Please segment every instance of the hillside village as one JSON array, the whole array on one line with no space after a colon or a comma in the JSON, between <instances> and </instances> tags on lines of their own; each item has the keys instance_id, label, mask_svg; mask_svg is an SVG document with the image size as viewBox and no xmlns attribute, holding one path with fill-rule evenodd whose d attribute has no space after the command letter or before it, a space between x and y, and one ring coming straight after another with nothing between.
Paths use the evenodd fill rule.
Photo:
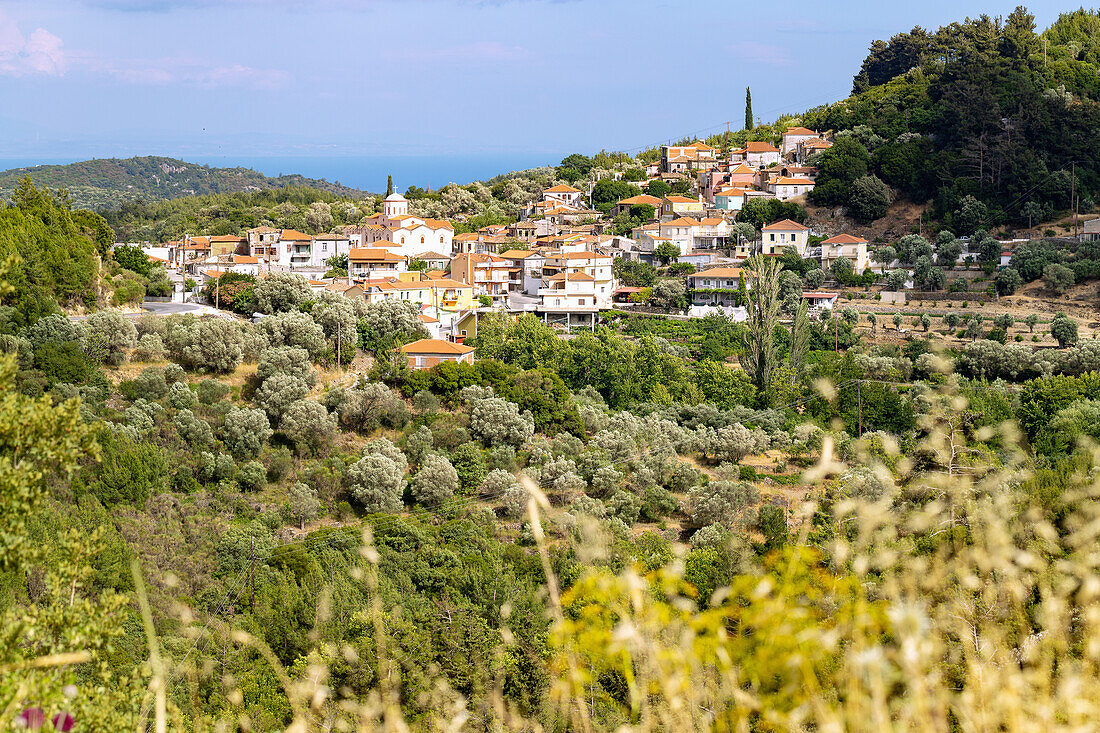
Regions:
<instances>
[{"instance_id":1,"label":"hillside village","mask_svg":"<svg viewBox=\"0 0 1100 733\"><path fill-rule=\"evenodd\" d=\"M916 317L945 304L990 300L1012 292L995 284L995 272L1010 265L1013 249L1027 239L940 238L930 251L899 257L898 241L868 240L844 230L831 236L807 223L807 196L814 190L821 154L833 148L835 133L789 125L775 142L753 141L723 150L700 141L663 145L652 162L633 161L613 171L593 171L570 184L561 179L518 208L517 220L457 234L454 222L410 213L410 200L391 191L374 214L319 234L269 226L254 227L235 235L192 235L176 241L137 244L154 263L162 264L176 282L177 296L219 306L222 278L263 278L277 272L304 276L311 287L371 303L389 299L417 304L432 340L459 344L476 334L478 316L487 312L532 313L555 328L594 328L610 310L639 310L696 318L718 313L737 321L745 319L743 262L755 255L785 259L787 268L803 277L801 297L816 315L831 311L843 297L871 320L882 305ZM1086 221L1080 239L1095 238L1100 220ZM935 262L917 264L921 253ZM859 229L841 222L840 229Z\"/></svg>"}]
</instances>

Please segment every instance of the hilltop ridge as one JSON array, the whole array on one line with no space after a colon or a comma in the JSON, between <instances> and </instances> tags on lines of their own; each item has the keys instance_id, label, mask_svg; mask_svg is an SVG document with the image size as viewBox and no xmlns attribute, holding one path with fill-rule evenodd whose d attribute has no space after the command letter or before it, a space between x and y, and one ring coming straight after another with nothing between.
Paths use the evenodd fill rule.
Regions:
<instances>
[{"instance_id":1,"label":"hilltop ridge","mask_svg":"<svg viewBox=\"0 0 1100 733\"><path fill-rule=\"evenodd\" d=\"M0 198L8 198L20 179L29 175L37 186L68 190L75 208L102 210L116 209L126 202L163 200L213 193L248 192L290 187L310 187L346 198L361 198L369 194L365 191L324 180L293 174L271 177L246 167L219 168L161 156L141 156L122 159L116 158L95 159L60 165L47 165L16 168L0 172Z\"/></svg>"}]
</instances>

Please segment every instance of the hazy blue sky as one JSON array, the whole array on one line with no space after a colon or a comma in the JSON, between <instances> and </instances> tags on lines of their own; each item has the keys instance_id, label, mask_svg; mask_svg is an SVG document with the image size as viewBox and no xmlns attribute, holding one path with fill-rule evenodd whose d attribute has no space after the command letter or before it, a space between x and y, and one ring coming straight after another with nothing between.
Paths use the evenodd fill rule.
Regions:
<instances>
[{"instance_id":1,"label":"hazy blue sky","mask_svg":"<svg viewBox=\"0 0 1100 733\"><path fill-rule=\"evenodd\" d=\"M558 155L571 150L630 149L743 121L744 86L752 85L755 115L766 118L844 97L870 42L919 24L932 27L978 13L1008 14L1015 2L931 0L924 2L772 2L624 0L497 0L489 2L441 0L0 0L0 158L75 157L151 154L187 156L348 155ZM1059 5L1031 4L1041 28L1056 17Z\"/></svg>"}]
</instances>

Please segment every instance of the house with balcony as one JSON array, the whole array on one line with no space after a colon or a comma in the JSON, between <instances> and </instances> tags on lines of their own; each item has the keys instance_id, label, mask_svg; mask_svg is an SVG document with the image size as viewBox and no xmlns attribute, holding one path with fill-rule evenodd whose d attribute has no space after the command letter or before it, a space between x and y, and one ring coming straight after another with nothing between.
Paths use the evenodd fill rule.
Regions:
<instances>
[{"instance_id":1,"label":"house with balcony","mask_svg":"<svg viewBox=\"0 0 1100 733\"><path fill-rule=\"evenodd\" d=\"M510 249L498 255L510 264L509 273L512 292L519 292L534 295L543 283L543 267L545 259L544 255L531 250Z\"/></svg>"},{"instance_id":2,"label":"house with balcony","mask_svg":"<svg viewBox=\"0 0 1100 733\"><path fill-rule=\"evenodd\" d=\"M506 301L508 294L512 291L515 280L511 274L515 268L510 259L491 254L458 254L451 261L451 277L458 282L473 286L475 296L487 295L496 301Z\"/></svg>"},{"instance_id":3,"label":"house with balcony","mask_svg":"<svg viewBox=\"0 0 1100 733\"><path fill-rule=\"evenodd\" d=\"M659 171L663 173L685 173L695 170L712 168L718 165L718 158L716 149L701 142L696 142L688 145L665 145L661 147L661 161Z\"/></svg>"},{"instance_id":4,"label":"house with balcony","mask_svg":"<svg viewBox=\"0 0 1100 733\"><path fill-rule=\"evenodd\" d=\"M820 259L822 270L827 272L833 263L838 259L843 257L849 259L853 265L854 274L861 274L870 267L868 251L868 243L865 239L845 233L828 238L820 243L816 256ZM814 256L815 252L811 251L809 256Z\"/></svg>"},{"instance_id":5,"label":"house with balcony","mask_svg":"<svg viewBox=\"0 0 1100 733\"><path fill-rule=\"evenodd\" d=\"M563 271L546 279L546 285L538 290L539 302L535 309L543 318L545 322L569 327L576 326L588 326L594 329L600 310L610 308L612 292L606 292L606 298L599 297L596 292L597 284L593 277L582 272Z\"/></svg>"},{"instance_id":6,"label":"house with balcony","mask_svg":"<svg viewBox=\"0 0 1100 733\"><path fill-rule=\"evenodd\" d=\"M280 231L277 250L278 258L275 264L281 267L292 269L309 268L315 267L313 252L313 236L292 229L285 229Z\"/></svg>"},{"instance_id":7,"label":"house with balcony","mask_svg":"<svg viewBox=\"0 0 1100 733\"><path fill-rule=\"evenodd\" d=\"M588 251L569 251L545 254L543 264L543 276L544 286L558 275L583 274L590 278L593 284L592 293L602 307L610 307L611 297L615 287L613 272L613 258L609 255Z\"/></svg>"},{"instance_id":8,"label":"house with balcony","mask_svg":"<svg viewBox=\"0 0 1100 733\"><path fill-rule=\"evenodd\" d=\"M809 227L790 220L786 219L764 226L761 233L761 253L765 255L780 255L786 247L794 247L802 258L806 256L809 233Z\"/></svg>"},{"instance_id":9,"label":"house with balcony","mask_svg":"<svg viewBox=\"0 0 1100 733\"><path fill-rule=\"evenodd\" d=\"M350 251L348 256L349 274L353 279L366 279L391 276L407 271L407 258L381 246L359 247Z\"/></svg>"},{"instance_id":10,"label":"house with balcony","mask_svg":"<svg viewBox=\"0 0 1100 733\"><path fill-rule=\"evenodd\" d=\"M414 258L425 264L428 271L435 270L447 270L452 259L452 255L430 251L421 254Z\"/></svg>"},{"instance_id":11,"label":"house with balcony","mask_svg":"<svg viewBox=\"0 0 1100 733\"><path fill-rule=\"evenodd\" d=\"M363 289L365 299L371 303L389 299L407 301L423 306L428 306L440 313L468 311L473 308L473 287L444 277L432 277L417 271L406 271L390 277L369 279L358 283Z\"/></svg>"},{"instance_id":12,"label":"house with balcony","mask_svg":"<svg viewBox=\"0 0 1100 733\"><path fill-rule=\"evenodd\" d=\"M687 277L689 294L692 303L696 305L719 305L724 306L737 305L736 298L742 273L741 268L731 267L717 267L691 274Z\"/></svg>"},{"instance_id":13,"label":"house with balcony","mask_svg":"<svg viewBox=\"0 0 1100 733\"><path fill-rule=\"evenodd\" d=\"M796 160L802 163L806 163L814 155L832 147L833 143L827 140L818 138L813 138L805 140L798 144L796 158Z\"/></svg>"}]
</instances>

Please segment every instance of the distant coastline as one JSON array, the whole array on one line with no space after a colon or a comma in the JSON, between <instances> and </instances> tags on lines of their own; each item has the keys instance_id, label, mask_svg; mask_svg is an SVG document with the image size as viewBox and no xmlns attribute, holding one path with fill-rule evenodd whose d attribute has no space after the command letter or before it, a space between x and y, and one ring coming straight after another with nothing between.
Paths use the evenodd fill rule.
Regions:
<instances>
[{"instance_id":1,"label":"distant coastline","mask_svg":"<svg viewBox=\"0 0 1100 733\"><path fill-rule=\"evenodd\" d=\"M385 192L388 176L392 175L396 187L403 191L412 186L439 188L451 182L462 184L488 179L501 174L546 165L555 165L562 156L510 154L469 154L464 155L366 156L215 156L187 155L186 161L217 167L232 167L241 166L254 169L266 175L298 174L373 192ZM0 170L41 165L66 164L86 160L89 156L71 157L0 157Z\"/></svg>"}]
</instances>

